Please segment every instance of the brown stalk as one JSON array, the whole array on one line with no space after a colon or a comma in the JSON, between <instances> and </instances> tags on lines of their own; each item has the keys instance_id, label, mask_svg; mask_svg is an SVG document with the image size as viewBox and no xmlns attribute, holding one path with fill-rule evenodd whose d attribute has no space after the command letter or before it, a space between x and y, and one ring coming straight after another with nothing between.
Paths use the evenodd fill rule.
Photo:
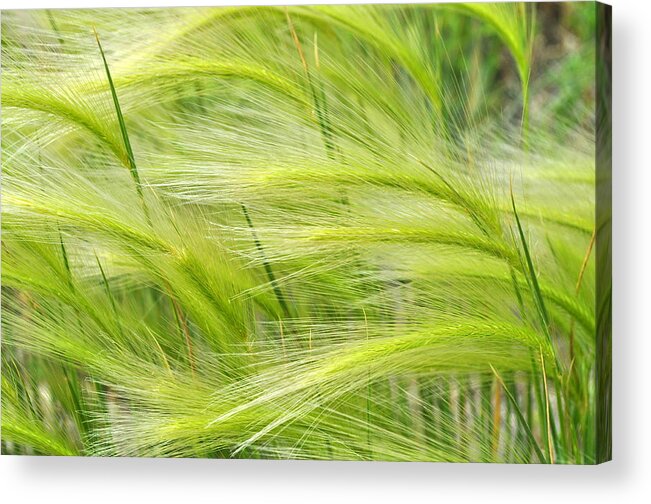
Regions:
<instances>
[{"instance_id":1,"label":"brown stalk","mask_svg":"<svg viewBox=\"0 0 651 504\"><path fill-rule=\"evenodd\" d=\"M168 294L172 303L178 320L185 338L188 354L188 358L191 370L192 377L195 378L195 363L192 343L189 328L187 324L187 320L178 302L174 296L170 287L167 285Z\"/></svg>"},{"instance_id":2,"label":"brown stalk","mask_svg":"<svg viewBox=\"0 0 651 504\"><path fill-rule=\"evenodd\" d=\"M291 20L288 9L286 9L286 16L291 35L298 52L300 58L302 63L303 68L307 76L308 73L308 68L306 60L304 56L303 50L296 32L292 21Z\"/></svg>"},{"instance_id":3,"label":"brown stalk","mask_svg":"<svg viewBox=\"0 0 651 504\"><path fill-rule=\"evenodd\" d=\"M501 422L502 389L500 383L496 380L495 384L494 399L493 429L493 452L494 456L497 455L499 445Z\"/></svg>"},{"instance_id":4,"label":"brown stalk","mask_svg":"<svg viewBox=\"0 0 651 504\"><path fill-rule=\"evenodd\" d=\"M596 239L596 228L592 234L588 247L585 254L579 274L575 289L575 292L578 294L587 265L592 250Z\"/></svg>"}]
</instances>

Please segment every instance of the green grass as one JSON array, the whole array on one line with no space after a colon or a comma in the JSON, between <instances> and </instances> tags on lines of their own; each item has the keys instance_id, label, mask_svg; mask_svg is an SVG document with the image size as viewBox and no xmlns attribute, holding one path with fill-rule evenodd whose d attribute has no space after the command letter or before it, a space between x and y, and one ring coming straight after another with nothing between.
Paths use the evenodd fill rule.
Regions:
<instances>
[{"instance_id":1,"label":"green grass","mask_svg":"<svg viewBox=\"0 0 651 504\"><path fill-rule=\"evenodd\" d=\"M590 3L542 5L498 4L255 7L203 9L7 11L2 15L2 336L2 452L15 454L575 463L598 462L595 323L595 281L594 6Z\"/></svg>"}]
</instances>

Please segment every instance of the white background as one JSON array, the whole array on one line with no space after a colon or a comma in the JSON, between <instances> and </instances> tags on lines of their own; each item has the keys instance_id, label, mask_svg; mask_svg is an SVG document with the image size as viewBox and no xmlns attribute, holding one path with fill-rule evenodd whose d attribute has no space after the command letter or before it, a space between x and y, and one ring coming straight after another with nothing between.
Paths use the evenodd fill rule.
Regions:
<instances>
[{"instance_id":1,"label":"white background","mask_svg":"<svg viewBox=\"0 0 651 504\"><path fill-rule=\"evenodd\" d=\"M0 502L25 502L258 502L262 503L381 502L526 503L651 503L651 294L651 244L649 240L651 196L651 133L650 118L651 3L647 0L613 0L614 117L613 208L614 259L614 461L600 466L511 466L474 464L368 463L194 460L100 459L0 456ZM199 5L269 3L264 1L160 1L113 2L103 1L7 1L1 8ZM309 3L296 1L277 1L272 3Z\"/></svg>"}]
</instances>

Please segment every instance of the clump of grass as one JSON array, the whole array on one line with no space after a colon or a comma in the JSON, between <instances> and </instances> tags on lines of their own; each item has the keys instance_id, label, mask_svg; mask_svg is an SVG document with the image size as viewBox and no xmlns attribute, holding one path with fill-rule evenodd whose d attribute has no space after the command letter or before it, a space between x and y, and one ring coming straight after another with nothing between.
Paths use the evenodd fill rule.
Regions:
<instances>
[{"instance_id":1,"label":"clump of grass","mask_svg":"<svg viewBox=\"0 0 651 504\"><path fill-rule=\"evenodd\" d=\"M7 12L3 17L2 452L77 455L585 463L597 462L595 382L594 138L590 129L593 58L556 57L556 66L546 63L545 16L522 4L399 5ZM592 4L575 4L565 10L564 32L584 41L581 53L590 55L592 39L581 23L594 15ZM543 107L555 95L574 109ZM570 86L568 75L584 86Z\"/></svg>"}]
</instances>

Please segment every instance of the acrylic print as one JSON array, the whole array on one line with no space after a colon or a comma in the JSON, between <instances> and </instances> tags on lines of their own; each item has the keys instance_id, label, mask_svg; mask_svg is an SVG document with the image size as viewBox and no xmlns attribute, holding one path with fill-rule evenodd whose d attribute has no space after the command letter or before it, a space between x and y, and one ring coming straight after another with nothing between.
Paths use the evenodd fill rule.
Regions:
<instances>
[{"instance_id":1,"label":"acrylic print","mask_svg":"<svg viewBox=\"0 0 651 504\"><path fill-rule=\"evenodd\" d=\"M2 12L2 453L44 455L593 464L610 459L610 8L590 2L53 10Z\"/></svg>"}]
</instances>

